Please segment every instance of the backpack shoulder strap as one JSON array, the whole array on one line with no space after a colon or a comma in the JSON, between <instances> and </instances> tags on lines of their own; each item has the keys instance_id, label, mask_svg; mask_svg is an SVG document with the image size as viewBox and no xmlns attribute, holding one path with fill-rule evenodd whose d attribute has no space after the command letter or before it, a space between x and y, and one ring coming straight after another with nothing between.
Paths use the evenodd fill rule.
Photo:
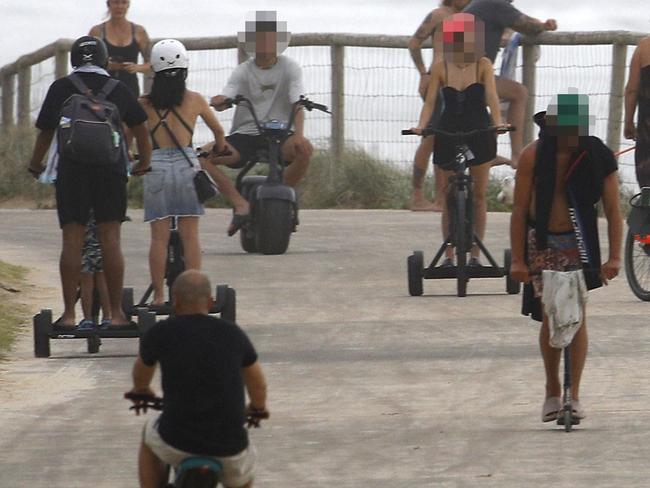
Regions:
<instances>
[{"instance_id":1,"label":"backpack shoulder strap","mask_svg":"<svg viewBox=\"0 0 650 488\"><path fill-rule=\"evenodd\" d=\"M92 96L92 92L84 82L80 76L75 73L71 73L67 78L80 93L86 96Z\"/></svg>"},{"instance_id":2,"label":"backpack shoulder strap","mask_svg":"<svg viewBox=\"0 0 650 488\"><path fill-rule=\"evenodd\" d=\"M119 81L113 78L109 78L100 91L97 95L98 98L104 100L109 96L112 91L116 88L119 83Z\"/></svg>"}]
</instances>

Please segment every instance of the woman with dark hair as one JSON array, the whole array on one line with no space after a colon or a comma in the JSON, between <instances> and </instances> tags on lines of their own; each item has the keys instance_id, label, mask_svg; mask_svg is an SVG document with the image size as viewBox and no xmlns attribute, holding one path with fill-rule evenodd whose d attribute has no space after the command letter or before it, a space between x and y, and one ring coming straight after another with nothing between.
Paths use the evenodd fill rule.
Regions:
<instances>
[{"instance_id":1,"label":"woman with dark hair","mask_svg":"<svg viewBox=\"0 0 650 488\"><path fill-rule=\"evenodd\" d=\"M625 91L625 127L624 132L626 138L636 140L635 161L637 181L640 187L650 187L650 37L644 37L639 43L633 55L630 65L629 79ZM634 114L638 107L637 125L634 124Z\"/></svg>"},{"instance_id":2,"label":"woman with dark hair","mask_svg":"<svg viewBox=\"0 0 650 488\"><path fill-rule=\"evenodd\" d=\"M151 224L150 269L154 293L152 305L164 304L164 278L171 217L177 217L178 230L183 246L186 269L201 269L201 253L198 235L198 217L204 214L203 206L199 203L193 181L196 172L201 166L195 153L192 149L192 135L197 118L201 117L214 135L214 152L223 152L226 144L223 129L205 99L198 93L186 89L186 79L188 71L188 56L185 47L178 40L168 39L156 43L152 50L152 67L155 74L150 94L140 98L140 102L147 114L153 147L151 170L144 178L144 219ZM241 197L225 174L212 169L211 173L222 193L234 203L236 216L241 217L248 214L248 203Z\"/></svg>"},{"instance_id":3,"label":"woman with dark hair","mask_svg":"<svg viewBox=\"0 0 650 488\"><path fill-rule=\"evenodd\" d=\"M149 55L150 41L147 33L143 26L128 21L126 17L130 4L130 0L106 0L109 19L103 23L92 27L89 35L103 39L108 49L109 61L107 69L112 77L119 79L129 87L136 97L140 94L137 73L150 73ZM141 53L144 63L138 64L138 58Z\"/></svg>"}]
</instances>

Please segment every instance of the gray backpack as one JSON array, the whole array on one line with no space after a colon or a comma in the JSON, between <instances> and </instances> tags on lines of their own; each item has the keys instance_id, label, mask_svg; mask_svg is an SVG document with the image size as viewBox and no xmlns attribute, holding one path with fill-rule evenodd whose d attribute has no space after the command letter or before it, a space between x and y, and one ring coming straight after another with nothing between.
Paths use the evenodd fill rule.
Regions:
<instances>
[{"instance_id":1,"label":"gray backpack","mask_svg":"<svg viewBox=\"0 0 650 488\"><path fill-rule=\"evenodd\" d=\"M120 81L109 78L101 90L96 96L92 92L78 75L73 73L67 77L80 93L71 95L62 105L57 133L59 157L62 161L94 166L117 167L122 162L122 128L121 117L116 105L106 99Z\"/></svg>"}]
</instances>

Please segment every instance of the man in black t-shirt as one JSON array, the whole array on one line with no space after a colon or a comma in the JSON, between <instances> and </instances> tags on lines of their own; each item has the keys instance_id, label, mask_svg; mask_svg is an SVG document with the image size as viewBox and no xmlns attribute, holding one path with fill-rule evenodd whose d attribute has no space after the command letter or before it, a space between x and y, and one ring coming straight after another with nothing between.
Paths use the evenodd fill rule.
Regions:
<instances>
[{"instance_id":1,"label":"man in black t-shirt","mask_svg":"<svg viewBox=\"0 0 650 488\"><path fill-rule=\"evenodd\" d=\"M126 182L127 168L126 149L119 165L105 166L68 161L62 158L58 162L56 184L56 198L59 221L63 236L63 244L60 260L60 268L65 310L56 325L63 328L73 328L75 324L75 305L81 269L81 256L86 226L92 209L97 224L111 306L112 327L127 325L127 320L122 309L122 294L124 266L120 243L120 227L126 213ZM40 111L36 124L39 130L28 170L36 179L45 169L42 162L61 122L61 109L70 96L80 93L68 76L55 81L50 87ZM136 138L141 160L132 170L132 174L140 174L149 167L151 155L151 145L146 124L147 117L134 96L124 84L119 82L106 98L118 108L122 121ZM106 47L100 39L84 36L76 41L71 50L71 59L75 75L95 94L99 93L110 78L104 68L107 61Z\"/></svg>"},{"instance_id":2,"label":"man in black t-shirt","mask_svg":"<svg viewBox=\"0 0 650 488\"><path fill-rule=\"evenodd\" d=\"M228 488L252 487L255 453L244 426L246 414L244 385L250 399L248 409L253 412L266 412L266 382L254 348L246 334L235 324L209 316L208 312L212 306L211 287L208 277L195 270L187 270L174 281L172 296L175 316L154 325L141 339L140 352L133 369L133 393L153 394L150 385L158 362L161 368L164 408L159 418L150 420L145 427L139 457L140 482L142 487L163 487L165 473L164 464L176 466L184 459L196 455L215 457L223 466L223 484Z\"/></svg>"},{"instance_id":3,"label":"man in black t-shirt","mask_svg":"<svg viewBox=\"0 0 650 488\"><path fill-rule=\"evenodd\" d=\"M501 41L504 30L509 28L526 35L537 35L545 31L552 31L557 29L557 22L553 19L549 19L544 22L526 15L521 12L512 5L512 0L473 0L463 11L470 13L483 20L485 27L485 55L494 63ZM513 80L496 76L496 83L497 92L500 98L509 102L509 106L506 121L519 129L510 133L512 154L511 156L512 164L515 168L520 155L523 149L523 130L526 104L528 92L525 86Z\"/></svg>"}]
</instances>

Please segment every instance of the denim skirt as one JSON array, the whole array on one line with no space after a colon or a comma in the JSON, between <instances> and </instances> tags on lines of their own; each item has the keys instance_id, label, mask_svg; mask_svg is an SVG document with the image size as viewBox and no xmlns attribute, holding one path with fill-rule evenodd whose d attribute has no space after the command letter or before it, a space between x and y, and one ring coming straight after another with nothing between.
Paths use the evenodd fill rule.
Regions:
<instances>
[{"instance_id":1,"label":"denim skirt","mask_svg":"<svg viewBox=\"0 0 650 488\"><path fill-rule=\"evenodd\" d=\"M193 168L189 165L184 155L176 148L162 148L153 150L152 156L151 171L144 176L144 221L149 222L174 216L184 217L189 216L199 216L204 214L204 208L198 200L195 189L193 179L196 173L201 168L194 151L190 148L184 148L185 152L192 162Z\"/></svg>"}]
</instances>

